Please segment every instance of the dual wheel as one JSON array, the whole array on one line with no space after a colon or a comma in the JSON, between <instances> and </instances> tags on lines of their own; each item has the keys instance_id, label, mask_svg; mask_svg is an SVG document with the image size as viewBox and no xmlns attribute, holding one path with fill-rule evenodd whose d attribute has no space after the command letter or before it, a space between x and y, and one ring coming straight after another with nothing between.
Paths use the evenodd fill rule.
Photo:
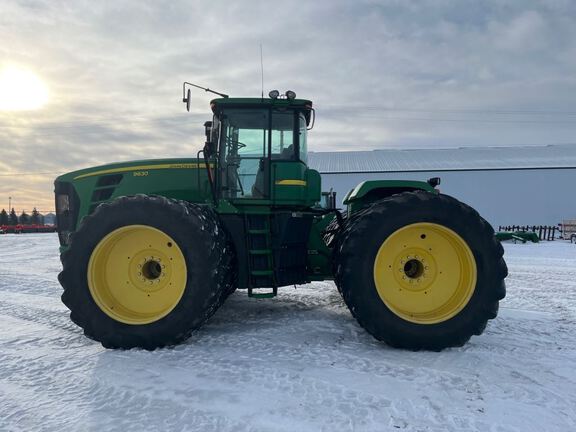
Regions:
<instances>
[{"instance_id":1,"label":"dual wheel","mask_svg":"<svg viewBox=\"0 0 576 432\"><path fill-rule=\"evenodd\" d=\"M424 192L407 192L386 198L352 214L334 240L335 280L345 302L362 327L376 338L392 346L415 350L425 349L436 350L462 345L473 335L481 335L489 319L496 317L499 302L505 295L504 279L508 273L503 257L503 248L495 237L492 227L471 208L449 196Z\"/></svg>"},{"instance_id":2,"label":"dual wheel","mask_svg":"<svg viewBox=\"0 0 576 432\"><path fill-rule=\"evenodd\" d=\"M84 219L69 248L61 256L63 267L59 279L64 289L62 300L71 311L71 319L82 328L87 336L110 348L125 348L140 347L151 349L182 342L214 313L233 289L232 253L216 215L210 208L160 197L140 195L131 197L124 197L102 205L91 215Z\"/></svg>"}]
</instances>

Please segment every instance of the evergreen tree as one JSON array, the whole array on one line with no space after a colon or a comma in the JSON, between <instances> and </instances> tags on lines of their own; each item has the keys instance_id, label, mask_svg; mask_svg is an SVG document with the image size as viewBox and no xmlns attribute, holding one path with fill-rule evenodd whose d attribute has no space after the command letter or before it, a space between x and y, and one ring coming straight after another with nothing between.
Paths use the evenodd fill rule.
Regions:
<instances>
[{"instance_id":1,"label":"evergreen tree","mask_svg":"<svg viewBox=\"0 0 576 432\"><path fill-rule=\"evenodd\" d=\"M12 225L10 226L17 225L18 223L18 216L17 216L15 211L13 207L10 213L8 225Z\"/></svg>"},{"instance_id":2,"label":"evergreen tree","mask_svg":"<svg viewBox=\"0 0 576 432\"><path fill-rule=\"evenodd\" d=\"M37 207L34 207L30 218L30 223L34 225L37 225L41 223L41 216L36 208Z\"/></svg>"},{"instance_id":3,"label":"evergreen tree","mask_svg":"<svg viewBox=\"0 0 576 432\"><path fill-rule=\"evenodd\" d=\"M2 210L0 213L0 225L8 225L9 220L8 213L4 210L6 209L2 209Z\"/></svg>"},{"instance_id":4,"label":"evergreen tree","mask_svg":"<svg viewBox=\"0 0 576 432\"><path fill-rule=\"evenodd\" d=\"M19 223L24 225L25 224L30 224L30 216L24 211L23 211L19 218Z\"/></svg>"}]
</instances>

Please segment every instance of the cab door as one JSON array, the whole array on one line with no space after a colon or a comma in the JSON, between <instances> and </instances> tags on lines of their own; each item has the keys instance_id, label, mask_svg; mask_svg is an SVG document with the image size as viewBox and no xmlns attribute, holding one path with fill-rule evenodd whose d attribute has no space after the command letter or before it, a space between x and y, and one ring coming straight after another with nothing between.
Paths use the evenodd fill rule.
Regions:
<instances>
[{"instance_id":1,"label":"cab door","mask_svg":"<svg viewBox=\"0 0 576 432\"><path fill-rule=\"evenodd\" d=\"M230 109L226 111L221 120L222 124L220 160L220 190L223 198L238 199L268 199L270 194L269 156L269 128L270 118L268 109Z\"/></svg>"},{"instance_id":2,"label":"cab door","mask_svg":"<svg viewBox=\"0 0 576 432\"><path fill-rule=\"evenodd\" d=\"M272 112L271 125L271 198L276 204L296 205L300 204L304 205L308 194L308 169L306 163L306 121L302 112L290 110L277 110Z\"/></svg>"}]
</instances>

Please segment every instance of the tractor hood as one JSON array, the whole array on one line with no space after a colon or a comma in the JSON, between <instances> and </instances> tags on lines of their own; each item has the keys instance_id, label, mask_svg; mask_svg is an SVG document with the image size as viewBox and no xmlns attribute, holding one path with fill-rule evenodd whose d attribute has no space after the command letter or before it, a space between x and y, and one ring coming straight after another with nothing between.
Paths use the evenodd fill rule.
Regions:
<instances>
[{"instance_id":1,"label":"tractor hood","mask_svg":"<svg viewBox=\"0 0 576 432\"><path fill-rule=\"evenodd\" d=\"M170 158L168 159L157 159L129 161L102 165L83 169L70 172L57 177L56 181L61 182L70 182L91 177L114 174L128 174L138 176L136 172L147 171L150 175L150 171L163 170L182 170L204 168L204 163L196 158L186 158L184 159Z\"/></svg>"},{"instance_id":2,"label":"tractor hood","mask_svg":"<svg viewBox=\"0 0 576 432\"><path fill-rule=\"evenodd\" d=\"M98 166L75 171L59 176L55 181L55 193L57 221L62 246L67 245L67 233L72 232L76 229L82 218L94 212L99 205L122 196L131 196L139 194L156 195L174 199L203 203L211 199L211 193L205 162L193 157L183 159L164 159L131 161Z\"/></svg>"}]
</instances>

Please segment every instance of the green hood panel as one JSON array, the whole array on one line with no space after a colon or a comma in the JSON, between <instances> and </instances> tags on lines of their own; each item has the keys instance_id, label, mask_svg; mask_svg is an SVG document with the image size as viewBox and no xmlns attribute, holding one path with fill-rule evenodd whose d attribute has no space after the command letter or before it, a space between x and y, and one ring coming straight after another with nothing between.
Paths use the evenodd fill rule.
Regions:
<instances>
[{"instance_id":1,"label":"green hood panel","mask_svg":"<svg viewBox=\"0 0 576 432\"><path fill-rule=\"evenodd\" d=\"M75 171L60 176L55 180L60 181L70 182L81 179L90 177L110 174L127 173L133 173L137 171L178 170L189 170L204 169L204 162L195 158L186 158L182 159L171 158L167 159L140 160L115 163L88 168Z\"/></svg>"},{"instance_id":2,"label":"green hood panel","mask_svg":"<svg viewBox=\"0 0 576 432\"><path fill-rule=\"evenodd\" d=\"M112 200L119 197L140 194L157 195L194 202L205 202L211 200L211 192L204 161L194 158L185 158L181 159L164 159L132 161L105 165L75 171L59 176L56 180L56 184L70 183L78 198L77 218L74 227L85 216L93 212L100 203Z\"/></svg>"}]
</instances>

